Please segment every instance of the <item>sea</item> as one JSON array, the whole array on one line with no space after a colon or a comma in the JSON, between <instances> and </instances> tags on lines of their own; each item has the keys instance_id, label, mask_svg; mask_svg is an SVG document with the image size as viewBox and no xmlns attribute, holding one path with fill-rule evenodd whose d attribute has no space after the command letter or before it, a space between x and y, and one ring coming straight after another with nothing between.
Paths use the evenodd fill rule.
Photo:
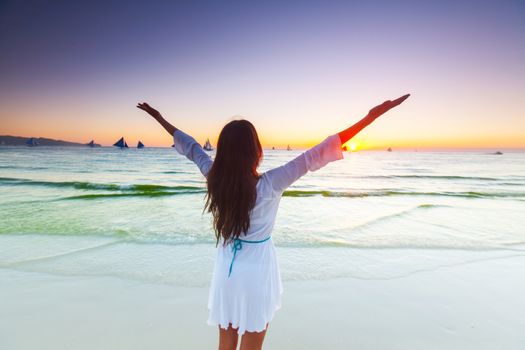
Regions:
<instances>
[{"instance_id":1,"label":"sea","mask_svg":"<svg viewBox=\"0 0 525 350\"><path fill-rule=\"evenodd\" d=\"M487 259L523 255L525 250L525 153L506 153L498 155L483 151L461 152L360 151L344 153L344 158L303 176L283 193L273 235L283 281L351 278L375 280L398 278L412 274ZM182 286L208 286L211 277L216 249L210 213L204 212L205 180L194 164L171 148L120 149L113 147L88 148L70 147L7 147L0 147L0 268L72 276L114 276L139 282L158 283ZM265 150L259 173L281 165L299 155L303 150Z\"/></svg>"}]
</instances>

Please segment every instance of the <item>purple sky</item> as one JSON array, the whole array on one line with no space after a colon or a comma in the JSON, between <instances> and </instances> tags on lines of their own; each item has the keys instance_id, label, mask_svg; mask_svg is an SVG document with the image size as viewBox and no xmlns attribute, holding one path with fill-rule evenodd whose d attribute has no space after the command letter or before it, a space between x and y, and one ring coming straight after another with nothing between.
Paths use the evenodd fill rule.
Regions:
<instances>
[{"instance_id":1,"label":"purple sky","mask_svg":"<svg viewBox=\"0 0 525 350\"><path fill-rule=\"evenodd\" d=\"M0 134L52 137L84 142L93 139L107 145L124 135L133 144L138 138L148 145L169 145L171 141L156 124L134 107L138 101L148 101L177 126L193 135L201 142L208 136L214 143L222 126L234 116L243 116L254 123L265 146L308 146L356 121L377 103L408 93L414 94L406 103L380 120L356 138L360 148L409 147L525 147L525 117L522 106L525 93L525 1L396 1L207 3L71 1L3 1L0 7Z\"/></svg>"}]
</instances>

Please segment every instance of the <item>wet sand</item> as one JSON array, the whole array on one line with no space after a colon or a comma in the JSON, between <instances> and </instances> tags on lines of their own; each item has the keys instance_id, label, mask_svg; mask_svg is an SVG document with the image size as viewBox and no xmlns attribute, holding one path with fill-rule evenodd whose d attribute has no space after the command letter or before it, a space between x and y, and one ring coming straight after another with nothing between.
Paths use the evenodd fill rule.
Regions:
<instances>
[{"instance_id":1,"label":"wet sand","mask_svg":"<svg viewBox=\"0 0 525 350\"><path fill-rule=\"evenodd\" d=\"M502 256L487 255L486 260L423 271L399 278L375 280L345 278L320 281L284 281L283 306L270 326L265 344L266 349L500 349L522 349L525 342L525 318L522 313L525 308L525 280L524 276L525 256L519 252ZM208 287L182 287L104 276L69 276L1 268L0 276L0 349L214 349L217 343L217 329L206 325Z\"/></svg>"}]
</instances>

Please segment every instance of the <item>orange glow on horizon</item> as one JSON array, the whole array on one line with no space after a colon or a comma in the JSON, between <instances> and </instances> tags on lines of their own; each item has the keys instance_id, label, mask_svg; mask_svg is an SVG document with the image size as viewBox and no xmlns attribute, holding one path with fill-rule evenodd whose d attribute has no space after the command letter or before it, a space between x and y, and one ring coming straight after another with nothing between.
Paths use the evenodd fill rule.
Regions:
<instances>
[{"instance_id":1,"label":"orange glow on horizon","mask_svg":"<svg viewBox=\"0 0 525 350\"><path fill-rule=\"evenodd\" d=\"M361 144L353 140L350 140L342 145L342 149L345 151L354 152L358 151L361 147Z\"/></svg>"},{"instance_id":2,"label":"orange glow on horizon","mask_svg":"<svg viewBox=\"0 0 525 350\"><path fill-rule=\"evenodd\" d=\"M61 118L57 115L42 113L41 117L31 120L23 115L12 114L10 119L1 120L0 135L6 135L28 137L41 137L81 143L86 143L92 140L104 146L110 146L120 138L124 136L129 145L136 145L139 139L148 147L170 147L173 139L153 120L140 114L129 116L119 119L107 119L102 122L94 119L82 118L83 114L78 113L79 117ZM390 147L394 149L451 149L504 148L525 149L525 135L519 125L513 128L499 130L479 129L442 131L427 127L420 130L407 129L411 126L393 124L391 119L386 118L361 133L344 145L351 151L384 150ZM317 144L343 125L338 119L333 122L296 125L293 120L278 126L265 120L263 116L258 118L250 118L256 126L262 146L266 149L285 149L289 144L292 149L307 149ZM215 148L219 133L224 124L224 120L212 120L205 125L192 123L191 118L184 118L167 111L166 115L174 115L169 118L175 125L191 135L202 145L208 137ZM349 118L349 123L355 122L355 118Z\"/></svg>"},{"instance_id":3,"label":"orange glow on horizon","mask_svg":"<svg viewBox=\"0 0 525 350\"><path fill-rule=\"evenodd\" d=\"M370 137L356 138L342 145L342 148L352 152L371 150L384 150L390 147L394 149L461 149L494 148L506 148L525 149L524 139L519 135L510 135L506 137L494 135L489 136L451 137L416 139L379 139ZM36 131L8 130L0 130L0 135L6 135L28 137L40 137L82 143L86 143L92 140L104 146L110 146L123 135L129 145L135 145L140 139L146 146L155 147L169 147L172 143L172 138L161 129L149 129L138 132L105 130L99 133L86 132L85 130L78 130L74 134L73 130L59 130L48 127L47 130ZM264 149L286 149L289 144L292 149L307 149L321 142L325 137L311 138L303 138L299 135L285 138L258 134ZM200 132L193 134L190 129L189 133L202 145L208 137L215 148L219 133L208 133Z\"/></svg>"}]
</instances>

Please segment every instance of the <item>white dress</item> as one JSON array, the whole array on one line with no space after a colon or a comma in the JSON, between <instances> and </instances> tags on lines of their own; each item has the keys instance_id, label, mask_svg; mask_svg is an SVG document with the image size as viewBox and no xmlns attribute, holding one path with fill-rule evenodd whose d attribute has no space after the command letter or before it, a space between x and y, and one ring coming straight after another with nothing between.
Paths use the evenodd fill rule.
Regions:
<instances>
[{"instance_id":1,"label":"white dress","mask_svg":"<svg viewBox=\"0 0 525 350\"><path fill-rule=\"evenodd\" d=\"M275 313L281 306L281 295L283 291L274 245L271 235L282 194L287 187L309 171L315 171L330 162L343 158L340 137L335 134L328 137L322 142L283 165L265 172L260 177L257 183L257 196L256 203L250 214L250 227L246 235L241 235L241 242L236 243L236 250L232 242L225 246L219 242L208 302L209 314L208 325L218 325L226 330L230 324L237 329L240 336L245 332L261 332L272 319ZM180 130L176 130L173 135L175 150L197 164L205 178L213 163L210 157L194 139Z\"/></svg>"}]
</instances>

